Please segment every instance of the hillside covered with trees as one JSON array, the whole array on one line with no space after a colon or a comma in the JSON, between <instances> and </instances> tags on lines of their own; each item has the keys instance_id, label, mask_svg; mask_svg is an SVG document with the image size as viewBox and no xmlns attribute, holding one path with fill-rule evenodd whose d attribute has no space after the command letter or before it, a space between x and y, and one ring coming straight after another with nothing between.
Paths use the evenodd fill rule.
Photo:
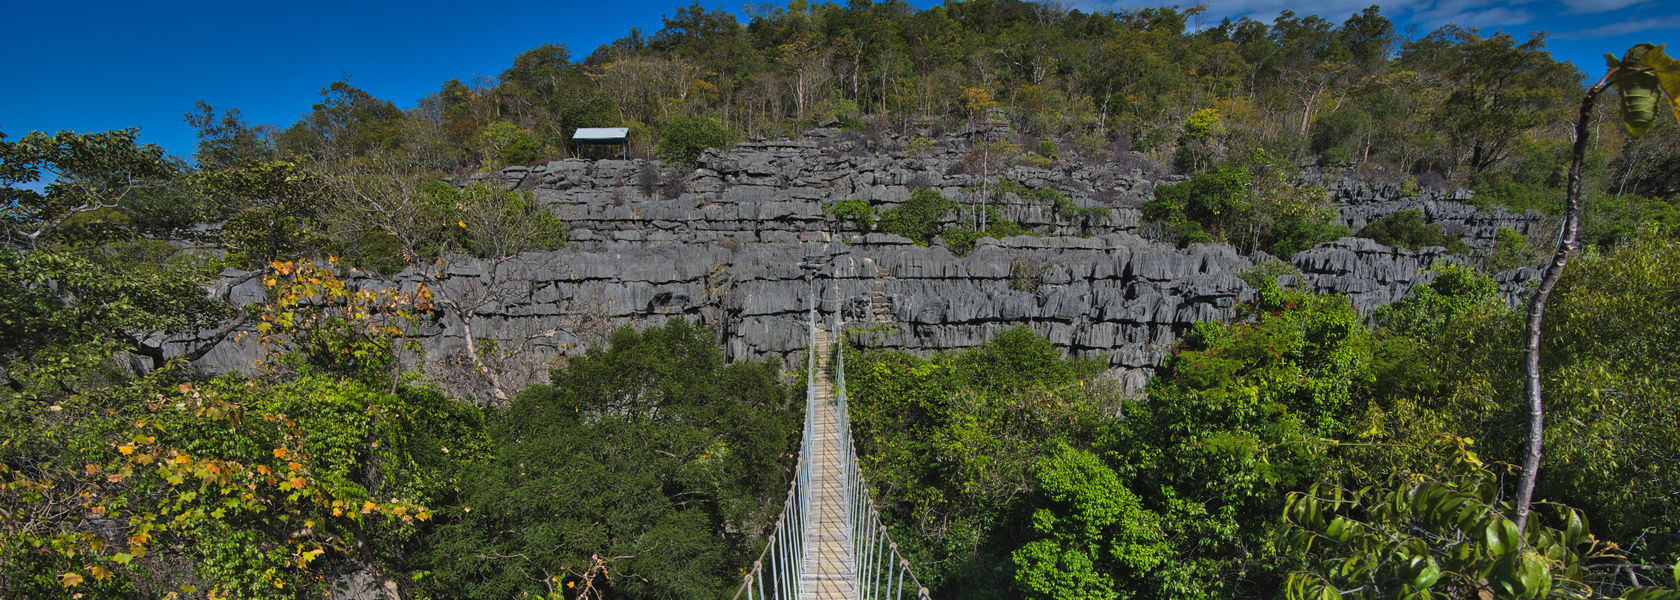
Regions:
<instances>
[{"instance_id":1,"label":"hillside covered with trees","mask_svg":"<svg viewBox=\"0 0 1680 600\"><path fill-rule=\"evenodd\" d=\"M694 5L679 8L653 33L635 31L582 57L558 43L522 52L500 76L467 82L449 79L407 111L341 80L321 89L321 100L294 124L256 124L201 102L186 119L201 131L198 170L289 167L331 180L374 174L424 180L572 156L605 157L618 151L570 139L576 127L627 126L630 155L690 164L702 149L748 139L795 137L815 126L837 126L860 133L867 151L916 154L918 139L957 133L976 136L965 169L990 179L1005 166L1113 162L1138 165L1146 172L1204 176L1189 190L1145 211L1167 242L1220 241L1281 256L1343 234L1326 223L1322 194L1295 185L1301 166L1408 189L1470 188L1476 206L1559 213L1582 73L1547 54L1543 36L1522 39L1448 26L1424 34L1399 32L1375 5L1340 22L1285 12L1269 23L1250 19L1206 23L1198 9L1157 8L1093 13L1023 2L972 1L917 10L903 3L807 4L765 10L743 23L730 13ZM1587 236L1595 242L1626 240L1642 222L1675 223L1680 130L1665 120L1639 139L1610 124L1615 103L1605 102L1593 117L1595 140L1587 160ZM337 246L336 255L390 253L391 242L376 233L344 231L301 247ZM1409 247L1453 244L1419 224L1400 222L1361 235ZM1514 237L1503 244L1506 257L1529 253Z\"/></svg>"},{"instance_id":2,"label":"hillside covered with trees","mask_svg":"<svg viewBox=\"0 0 1680 600\"><path fill-rule=\"evenodd\" d=\"M621 329L551 365L538 385L504 386L469 330L457 370L490 380L488 400L474 404L415 371L417 330L477 306L426 276L462 256L491 260L565 246L568 226L530 194L469 175L550 159L605 154L569 139L577 126L629 127L630 153L689 169L705 149L825 127L851 132L866 151L910 157L933 138L968 137L966 168L997 193L1035 194L995 175L1008 165L1126 164L1165 178L1139 209L1150 237L1167 244L1220 243L1282 257L1349 233L1404 247L1463 245L1416 213L1398 213L1355 232L1336 226L1305 171L1419 189L1466 186L1479 206L1541 211L1568 230L1565 196L1581 181L1581 249L1561 272L1542 328L1535 383L1548 400L1533 517L1515 513L1530 437L1524 315L1499 295L1495 272L1542 263L1554 236L1506 235L1479 260L1438 268L1409 298L1363 315L1343 297L1289 289L1290 266L1267 259L1242 276L1255 293L1230 322L1203 322L1183 333L1143 395L1122 394L1096 365L1020 328L964 352L925 356L845 345L859 450L893 532L937 598L1680 598L1680 211L1680 128L1666 115L1680 72L1640 71L1576 120L1586 80L1532 40L1453 27L1403 37L1375 6L1338 22L1286 12L1272 21L1203 22L1199 9L1157 8L1091 13L1030 2L970 0L919 10L900 2L794 3L748 19L692 5L580 58L558 43L523 52L495 79L448 82L407 110L339 80L294 124L275 127L200 102L186 117L202 139L191 163L136 140L135 130L0 135L0 597L13 598L306 598L349 586L383 598L727 598L764 542L796 458L802 391L776 362L725 362L713 332L679 318L645 330ZM188 365L231 337L257 341L265 355L243 372L200 374ZM881 225L926 245L936 233L914 210L949 210L937 192L919 191ZM205 294L229 271L262 286L260 302ZM830 206L835 227L876 218L867 203ZM419 273L413 286L364 285L368 274ZM1020 234L1004 219L963 239ZM1577 124L1592 133L1573 178ZM184 331L198 336L184 349L164 343ZM1653 116L1626 129L1629 106Z\"/></svg>"}]
</instances>

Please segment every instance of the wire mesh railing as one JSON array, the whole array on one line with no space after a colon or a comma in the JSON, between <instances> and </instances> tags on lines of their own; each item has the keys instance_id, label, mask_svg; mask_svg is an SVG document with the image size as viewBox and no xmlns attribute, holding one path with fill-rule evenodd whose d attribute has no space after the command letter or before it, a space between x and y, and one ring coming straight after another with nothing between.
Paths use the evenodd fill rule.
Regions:
<instances>
[{"instance_id":1,"label":"wire mesh railing","mask_svg":"<svg viewBox=\"0 0 1680 600\"><path fill-rule=\"evenodd\" d=\"M815 432L817 404L817 309L813 304L808 319L808 336L806 402L800 449L796 462L795 473L784 502L783 509L761 554L753 563L734 597L738 599L795 599L801 597L806 532L809 520L811 493L811 461Z\"/></svg>"},{"instance_id":2,"label":"wire mesh railing","mask_svg":"<svg viewBox=\"0 0 1680 600\"><path fill-rule=\"evenodd\" d=\"M851 431L851 422L846 388L842 320L838 290L834 314L831 339L834 354L834 392L840 430L844 479L847 500L846 517L850 526L858 597L865 600L902 598L907 581L916 600L929 600L929 591L916 577L907 558L901 554L897 543L892 540L863 477Z\"/></svg>"},{"instance_id":3,"label":"wire mesh railing","mask_svg":"<svg viewBox=\"0 0 1680 600\"><path fill-rule=\"evenodd\" d=\"M818 352L833 352L835 431L839 448L837 469L841 480L844 521L851 555L849 597L864 600L902 600L907 587L915 600L929 600L929 590L920 583L883 523L864 480L851 433L849 408L846 391L842 329L841 300L835 287L834 311L828 346L819 348L817 332L819 301L811 303L808 319L809 350L807 354L806 409L799 455L783 508L764 549L744 577L734 597L738 600L819 598L806 588L806 542L812 538L812 476L819 411L827 408L818 406Z\"/></svg>"}]
</instances>

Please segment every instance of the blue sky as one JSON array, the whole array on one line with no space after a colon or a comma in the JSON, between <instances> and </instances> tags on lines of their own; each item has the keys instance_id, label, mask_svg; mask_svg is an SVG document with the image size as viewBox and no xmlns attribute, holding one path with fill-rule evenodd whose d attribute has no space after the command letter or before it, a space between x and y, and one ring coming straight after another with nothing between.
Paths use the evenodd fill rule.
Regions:
<instances>
[{"instance_id":1,"label":"blue sky","mask_svg":"<svg viewBox=\"0 0 1680 600\"><path fill-rule=\"evenodd\" d=\"M195 133L181 118L199 99L221 108L240 107L248 120L286 126L308 111L322 87L341 78L406 108L450 78L494 77L520 52L550 41L567 45L577 60L636 26L651 34L678 5L677 0L625 0L586 3L506 0L488 5L424 0L396 3L298 1L292 2L87 2L24 0L6 8L7 31L0 35L0 130L15 138L31 130L95 131L139 125L142 140L162 145L175 155L191 156ZM1547 31L1552 53L1596 75L1603 71L1602 52L1620 53L1635 42L1680 42L1680 2L1669 0L1393 0L1382 4L1385 15L1420 36L1443 23L1508 31L1521 38L1534 31ZM1224 16L1251 16L1268 22L1282 9L1325 16L1337 23L1371 4L1371 0L1207 0L1211 23ZM1111 9L1155 4L1080 0L1073 5L1087 9ZM701 2L742 14L745 5Z\"/></svg>"},{"instance_id":2,"label":"blue sky","mask_svg":"<svg viewBox=\"0 0 1680 600\"><path fill-rule=\"evenodd\" d=\"M1299 14L1319 14L1337 23L1373 4L1381 5L1383 14L1410 38L1420 37L1447 23L1480 29L1485 33L1504 31L1524 40L1530 33L1546 32L1548 50L1558 59L1571 61L1595 79L1605 71L1604 52L1620 55L1632 45L1643 42L1674 44L1671 55L1680 49L1680 2L1667 0L1391 0L1205 0L1212 23L1225 16L1246 16L1269 22L1282 10L1292 10ZM1149 3L1082 0L1081 5L1109 8L1136 6Z\"/></svg>"}]
</instances>

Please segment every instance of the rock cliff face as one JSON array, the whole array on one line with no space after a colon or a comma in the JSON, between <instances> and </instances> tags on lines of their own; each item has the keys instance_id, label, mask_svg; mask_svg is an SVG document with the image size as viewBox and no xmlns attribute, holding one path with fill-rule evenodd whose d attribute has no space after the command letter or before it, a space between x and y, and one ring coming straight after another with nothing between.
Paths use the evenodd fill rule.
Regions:
<instances>
[{"instance_id":1,"label":"rock cliff face","mask_svg":"<svg viewBox=\"0 0 1680 600\"><path fill-rule=\"evenodd\" d=\"M1426 221L1440 225L1445 233L1459 237L1478 252L1492 250L1499 228L1509 228L1525 236L1553 233L1544 231L1547 221L1537 210L1516 214L1496 207L1489 213L1465 202L1472 197L1467 190L1422 190L1409 195L1399 186L1391 184L1367 184L1345 179L1335 182L1320 182L1326 189L1328 198L1337 205L1341 222L1356 231L1368 223L1400 211L1416 210L1422 213Z\"/></svg>"},{"instance_id":2,"label":"rock cliff face","mask_svg":"<svg viewBox=\"0 0 1680 600\"><path fill-rule=\"evenodd\" d=\"M1253 292L1237 275L1269 256L1246 257L1223 245L1194 245L1182 250L1138 237L1138 205L1152 197L1154 182L1139 169L1122 172L1113 165L1009 168L1001 174L1029 189L1054 188L1084 212L1011 193L992 205L1035 235L980 240L968 256L954 256L941 240L925 248L897 235L862 232L823 213L826 203L860 197L882 210L907 200L914 188L933 188L967 206L980 179L963 173L963 142L949 139L914 155L873 154L842 132L822 129L799 141L744 143L727 152L708 151L690 173L647 162L564 160L487 175L534 194L572 227L568 248L493 261L456 257L441 272L399 274L399 286L425 282L445 296L472 299L419 332L429 368L463 361L465 332L496 343L493 364L515 382L539 377L553 360L602 341L618 325L649 326L680 315L717 330L731 360L776 357L792 363L806 346L805 314L816 301L826 320L837 308L860 344L922 352L959 349L985 342L998 330L1025 325L1074 355L1107 357L1113 378L1138 391L1179 334L1196 321L1228 318ZM1345 293L1364 310L1401 298L1437 262L1464 260L1433 247L1414 252L1347 237L1288 258L1302 273L1285 282L1317 291ZM1479 233L1523 217L1491 216L1447 198L1403 199L1355 192L1341 210L1349 224L1418 203ZM201 367L220 370L248 366L257 349L230 341L201 360ZM236 300L259 300L262 289L248 281L232 295ZM1502 278L1508 292L1520 291L1529 276L1517 271ZM974 213L967 207L947 220L966 223Z\"/></svg>"}]
</instances>

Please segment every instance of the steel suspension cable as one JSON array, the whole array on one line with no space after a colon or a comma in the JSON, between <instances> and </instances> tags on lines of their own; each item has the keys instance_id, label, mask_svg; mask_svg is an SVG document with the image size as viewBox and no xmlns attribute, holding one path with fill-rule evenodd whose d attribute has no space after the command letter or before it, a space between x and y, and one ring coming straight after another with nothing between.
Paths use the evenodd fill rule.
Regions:
<instances>
[{"instance_id":1,"label":"steel suspension cable","mask_svg":"<svg viewBox=\"0 0 1680 600\"><path fill-rule=\"evenodd\" d=\"M795 600L804 594L802 579L806 576L805 543L811 538L812 478L817 422L818 352L832 352L834 402L839 452L840 481L843 491L842 512L851 549L851 584L860 599L902 599L906 581L910 582L917 600L929 600L929 590L920 582L882 520L863 476L851 430L851 420L846 389L842 310L845 298L839 295L837 279L831 271L830 283L834 296L829 345L819 348L817 335L818 313L828 303L819 286L812 292L807 321L809 343L806 363L806 406L799 453L782 510L759 556L745 575L733 598Z\"/></svg>"}]
</instances>

